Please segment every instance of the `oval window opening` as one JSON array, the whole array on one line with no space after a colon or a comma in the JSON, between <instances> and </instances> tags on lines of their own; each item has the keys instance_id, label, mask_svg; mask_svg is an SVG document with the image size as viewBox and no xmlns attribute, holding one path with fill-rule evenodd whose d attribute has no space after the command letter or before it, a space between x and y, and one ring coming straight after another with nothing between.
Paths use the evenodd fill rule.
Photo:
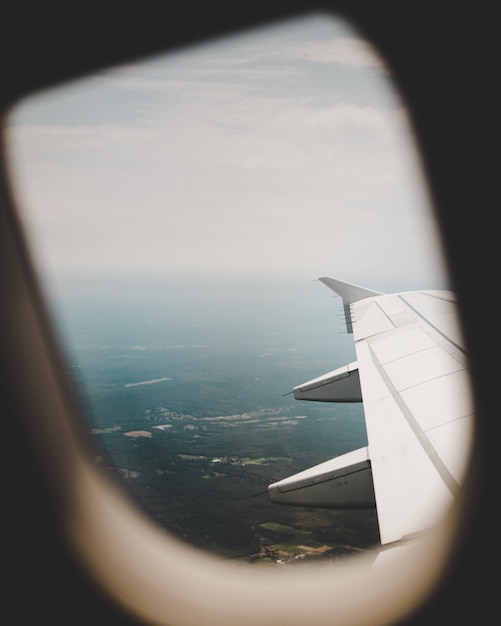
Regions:
<instances>
[{"instance_id":1,"label":"oval window opening","mask_svg":"<svg viewBox=\"0 0 501 626\"><path fill-rule=\"evenodd\" d=\"M7 135L12 177L22 219L66 359L68 373L86 410L85 428L97 465L125 488L141 509L161 527L195 546L233 561L274 565L337 559L352 554L378 555L435 525L454 499L466 468L473 416L466 357L438 241L437 230L404 104L391 82L388 69L370 45L341 20L314 15L106 71L26 100L11 114Z\"/></svg>"}]
</instances>

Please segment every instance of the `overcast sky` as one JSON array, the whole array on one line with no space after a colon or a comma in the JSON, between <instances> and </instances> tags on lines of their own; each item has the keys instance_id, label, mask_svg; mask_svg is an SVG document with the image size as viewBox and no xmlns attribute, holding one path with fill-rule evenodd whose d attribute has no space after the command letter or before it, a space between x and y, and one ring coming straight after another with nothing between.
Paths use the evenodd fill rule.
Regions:
<instances>
[{"instance_id":1,"label":"overcast sky","mask_svg":"<svg viewBox=\"0 0 501 626\"><path fill-rule=\"evenodd\" d=\"M385 64L359 35L331 19L313 16L120 67L28 100L13 113L7 139L18 196L41 264L50 272L122 273L126 275L191 273L310 278L328 275L376 288L390 281L408 288L445 286L444 272L437 253L435 224L407 119L405 106L393 89Z\"/></svg>"}]
</instances>

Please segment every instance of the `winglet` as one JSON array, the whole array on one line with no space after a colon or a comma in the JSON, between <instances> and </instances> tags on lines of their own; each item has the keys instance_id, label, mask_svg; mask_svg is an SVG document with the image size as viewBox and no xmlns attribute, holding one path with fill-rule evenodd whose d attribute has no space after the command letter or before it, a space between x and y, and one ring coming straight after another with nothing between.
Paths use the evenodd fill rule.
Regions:
<instances>
[{"instance_id":1,"label":"winglet","mask_svg":"<svg viewBox=\"0 0 501 626\"><path fill-rule=\"evenodd\" d=\"M349 333L353 332L350 308L351 304L360 300L382 294L379 292L372 290L339 280L327 277L322 277L318 279L335 292L342 297L343 301L347 331Z\"/></svg>"}]
</instances>

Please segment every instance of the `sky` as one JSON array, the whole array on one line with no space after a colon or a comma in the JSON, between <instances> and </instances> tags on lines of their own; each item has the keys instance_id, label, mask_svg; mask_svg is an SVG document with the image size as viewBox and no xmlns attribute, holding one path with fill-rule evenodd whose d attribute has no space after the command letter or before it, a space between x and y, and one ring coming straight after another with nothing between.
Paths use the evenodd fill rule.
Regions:
<instances>
[{"instance_id":1,"label":"sky","mask_svg":"<svg viewBox=\"0 0 501 626\"><path fill-rule=\"evenodd\" d=\"M37 262L47 275L202 276L296 278L302 281L328 275L384 291L389 283L401 289L445 287L447 283L437 241L436 226L404 102L393 87L389 71L374 49L344 22L315 14L122 66L29 98L12 112L6 137L14 188Z\"/></svg>"}]
</instances>

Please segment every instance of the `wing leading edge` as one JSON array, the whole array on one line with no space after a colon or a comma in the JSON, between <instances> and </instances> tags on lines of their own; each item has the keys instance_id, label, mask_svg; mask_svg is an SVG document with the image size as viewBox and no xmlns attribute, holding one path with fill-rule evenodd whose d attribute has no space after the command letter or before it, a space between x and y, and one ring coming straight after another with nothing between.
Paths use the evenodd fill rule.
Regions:
<instances>
[{"instance_id":1,"label":"wing leading edge","mask_svg":"<svg viewBox=\"0 0 501 626\"><path fill-rule=\"evenodd\" d=\"M342 297L347 330L354 335L357 361L293 388L295 399L335 402L363 401L367 433L368 446L331 460L270 485L268 489L272 501L296 505L329 508L349 508L376 507L382 544L398 542L434 525L452 501L461 483L467 462L473 415L467 359L458 323L454 294L447 291L424 291L384 294L324 276L319 280Z\"/></svg>"}]
</instances>

